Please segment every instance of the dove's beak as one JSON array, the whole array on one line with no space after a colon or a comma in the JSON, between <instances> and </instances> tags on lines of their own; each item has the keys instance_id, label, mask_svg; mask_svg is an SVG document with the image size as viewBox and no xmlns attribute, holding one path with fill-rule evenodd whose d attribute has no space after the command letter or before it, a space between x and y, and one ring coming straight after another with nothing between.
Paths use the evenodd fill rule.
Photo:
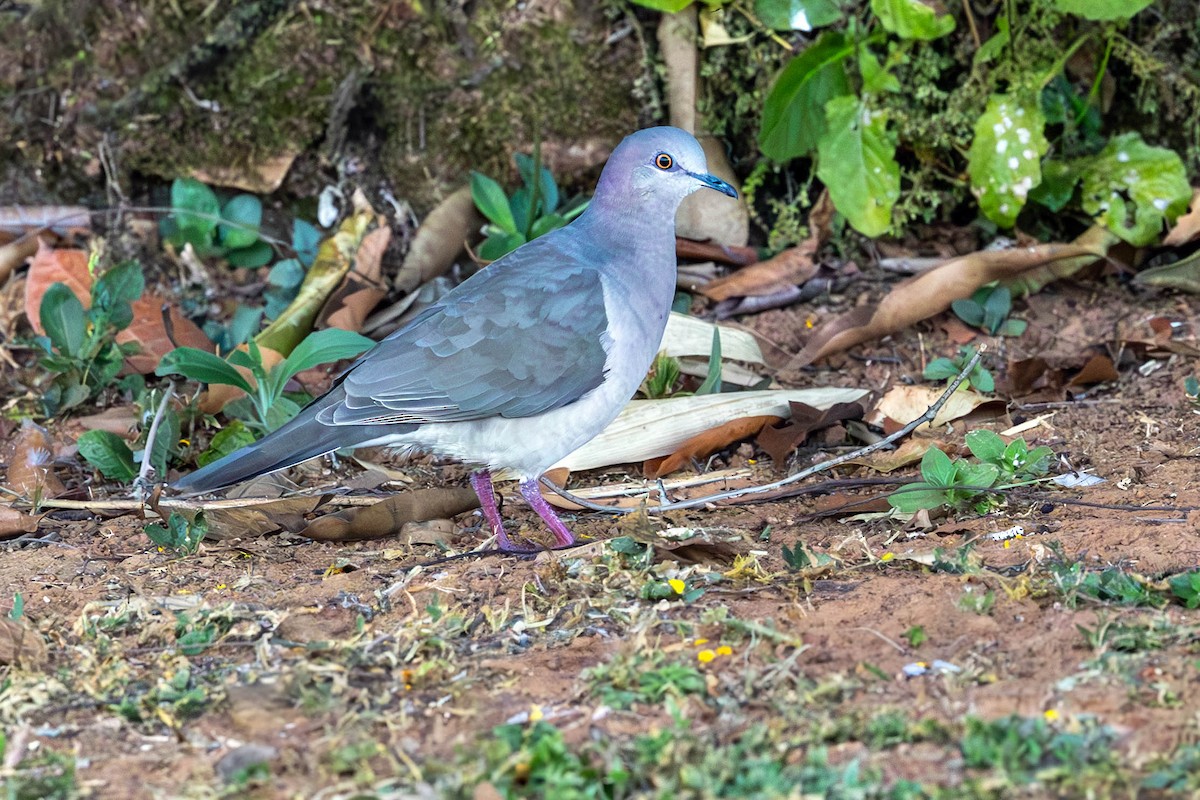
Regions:
<instances>
[{"instance_id":1,"label":"dove's beak","mask_svg":"<svg viewBox=\"0 0 1200 800\"><path fill-rule=\"evenodd\" d=\"M699 181L702 185L715 190L733 198L738 198L738 191L728 183L715 176L710 174L695 173L687 172L690 176Z\"/></svg>"}]
</instances>

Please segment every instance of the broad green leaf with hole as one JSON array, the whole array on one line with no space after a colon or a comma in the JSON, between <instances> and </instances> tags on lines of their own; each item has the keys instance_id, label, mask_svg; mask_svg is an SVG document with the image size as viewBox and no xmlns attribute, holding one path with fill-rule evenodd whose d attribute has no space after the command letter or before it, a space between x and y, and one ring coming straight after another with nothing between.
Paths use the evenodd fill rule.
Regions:
<instances>
[{"instance_id":1,"label":"broad green leaf with hole","mask_svg":"<svg viewBox=\"0 0 1200 800\"><path fill-rule=\"evenodd\" d=\"M754 7L755 16L766 26L778 31L808 31L834 23L841 18L841 12L836 3L831 0L755 0Z\"/></svg>"},{"instance_id":2,"label":"broad green leaf with hole","mask_svg":"<svg viewBox=\"0 0 1200 800\"><path fill-rule=\"evenodd\" d=\"M887 118L884 112L873 111L855 96L833 98L825 107L829 126L818 143L818 176L828 189L834 205L856 230L868 236L878 236L890 229L892 209L900 194L900 172L895 157L895 140L887 130Z\"/></svg>"},{"instance_id":3,"label":"broad green leaf with hole","mask_svg":"<svg viewBox=\"0 0 1200 800\"><path fill-rule=\"evenodd\" d=\"M826 128L826 109L829 100L849 94L850 88L843 61L854 53L855 45L840 33L826 32L786 65L774 81L764 103L762 121L758 142L763 153L779 163L811 153Z\"/></svg>"},{"instance_id":4,"label":"broad green leaf with hole","mask_svg":"<svg viewBox=\"0 0 1200 800\"><path fill-rule=\"evenodd\" d=\"M480 212L497 227L508 233L514 233L518 232L508 197L501 186L494 180L474 170L471 174L471 190L473 201Z\"/></svg>"},{"instance_id":5,"label":"broad green leaf with hole","mask_svg":"<svg viewBox=\"0 0 1200 800\"><path fill-rule=\"evenodd\" d=\"M211 353L191 347L179 347L164 355L155 371L155 375L164 376L175 374L180 374L189 379L204 383L229 385L237 387L247 392L253 391L251 386L231 364Z\"/></svg>"},{"instance_id":6,"label":"broad green leaf with hole","mask_svg":"<svg viewBox=\"0 0 1200 800\"><path fill-rule=\"evenodd\" d=\"M1161 233L1164 223L1171 223L1186 210L1192 194L1185 168L1179 156L1171 150L1147 145L1138 133L1127 133L1112 139L1101 152L1085 162L1082 184L1082 203L1084 210L1096 217L1097 221L1129 243L1139 247L1154 243Z\"/></svg>"},{"instance_id":7,"label":"broad green leaf with hole","mask_svg":"<svg viewBox=\"0 0 1200 800\"><path fill-rule=\"evenodd\" d=\"M968 155L968 172L973 190L984 214L995 223L1004 227L1012 227L1031 191L1042 181L1040 159L1049 146L1044 134L1045 123L1036 95L1026 98L997 94L989 98L986 110L976 123L973 140Z\"/></svg>"},{"instance_id":8,"label":"broad green leaf with hole","mask_svg":"<svg viewBox=\"0 0 1200 800\"><path fill-rule=\"evenodd\" d=\"M1154 0L1055 0L1054 7L1059 11L1081 16L1089 20L1100 21L1122 20L1131 18L1154 2Z\"/></svg>"},{"instance_id":9,"label":"broad green leaf with hole","mask_svg":"<svg viewBox=\"0 0 1200 800\"><path fill-rule=\"evenodd\" d=\"M107 478L123 482L131 480L138 474L134 464L132 451L121 437L109 431L99 430L88 430L80 436L77 443L79 454L90 464L98 470Z\"/></svg>"},{"instance_id":10,"label":"broad green leaf with hole","mask_svg":"<svg viewBox=\"0 0 1200 800\"><path fill-rule=\"evenodd\" d=\"M223 247L233 250L249 247L259 240L259 230L262 220L262 205L258 198L248 194L239 194L227 201L221 210L221 216L224 221L218 228L220 242Z\"/></svg>"},{"instance_id":11,"label":"broad green leaf with hole","mask_svg":"<svg viewBox=\"0 0 1200 800\"><path fill-rule=\"evenodd\" d=\"M39 311L41 325L53 345L64 355L73 357L80 353L86 336L86 320L82 303L64 283L54 283L47 289L42 298Z\"/></svg>"},{"instance_id":12,"label":"broad green leaf with hole","mask_svg":"<svg viewBox=\"0 0 1200 800\"><path fill-rule=\"evenodd\" d=\"M927 41L939 38L953 31L956 25L953 16L946 14L939 16L933 7L919 0L871 0L871 7L885 29L904 39L914 39Z\"/></svg>"}]
</instances>

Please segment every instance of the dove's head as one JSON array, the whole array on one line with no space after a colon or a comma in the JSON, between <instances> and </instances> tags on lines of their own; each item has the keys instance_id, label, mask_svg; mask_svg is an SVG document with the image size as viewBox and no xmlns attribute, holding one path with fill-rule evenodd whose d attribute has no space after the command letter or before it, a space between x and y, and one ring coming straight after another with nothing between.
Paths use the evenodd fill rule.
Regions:
<instances>
[{"instance_id":1,"label":"dove's head","mask_svg":"<svg viewBox=\"0 0 1200 800\"><path fill-rule=\"evenodd\" d=\"M704 151L694 136L678 128L664 126L641 130L626 137L612 153L602 173L593 203L618 206L633 204L655 205L673 212L683 198L697 190L706 187L736 198L738 193L731 185L709 173Z\"/></svg>"}]
</instances>

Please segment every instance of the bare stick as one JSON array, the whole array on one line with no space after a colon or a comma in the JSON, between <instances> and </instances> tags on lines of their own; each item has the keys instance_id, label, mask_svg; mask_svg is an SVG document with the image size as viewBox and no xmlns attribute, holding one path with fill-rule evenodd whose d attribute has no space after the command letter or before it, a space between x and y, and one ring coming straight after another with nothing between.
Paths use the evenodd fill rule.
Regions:
<instances>
[{"instance_id":1,"label":"bare stick","mask_svg":"<svg viewBox=\"0 0 1200 800\"><path fill-rule=\"evenodd\" d=\"M148 432L139 474L134 482L134 497L137 502L143 503L153 489L153 483L151 476L153 472L152 455L160 423L164 415L166 407L173 397L175 390L175 380L170 380L153 418Z\"/></svg>"},{"instance_id":2,"label":"bare stick","mask_svg":"<svg viewBox=\"0 0 1200 800\"><path fill-rule=\"evenodd\" d=\"M893 433L869 445L812 466L778 481L759 486L740 489L647 507L647 513L662 513L666 511L699 507L721 501L768 493L801 480L819 472L828 470L854 459L860 458L885 447L907 436L924 423L932 421L945 403L965 380L978 363L986 348L984 344L967 363L938 399L930 406L924 414ZM589 510L618 514L625 514L641 510L639 508L626 508L601 505L577 496L558 486L543 476L540 480L544 485L567 500Z\"/></svg>"}]
</instances>

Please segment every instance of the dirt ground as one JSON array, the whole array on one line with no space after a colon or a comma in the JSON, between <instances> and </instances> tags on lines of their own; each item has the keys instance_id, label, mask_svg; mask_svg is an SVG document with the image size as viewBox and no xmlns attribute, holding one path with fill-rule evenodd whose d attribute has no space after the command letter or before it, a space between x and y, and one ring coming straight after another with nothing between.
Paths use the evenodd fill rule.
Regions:
<instances>
[{"instance_id":1,"label":"dirt ground","mask_svg":"<svg viewBox=\"0 0 1200 800\"><path fill-rule=\"evenodd\" d=\"M47 647L29 649L23 666L0 666L0 717L8 734L7 778L19 797L65 796L70 765L76 793L88 797L360 797L1187 796L1195 790L1200 728L1200 617L1172 597L1162 580L1200 565L1196 447L1200 420L1182 390L1193 361L1139 355L1129 342L1152 338L1146 321L1157 315L1185 323L1179 336L1190 340L1196 308L1189 298L1140 296L1111 281L1049 290L1017 310L1032 323L1026 337L996 343L1010 359L1033 353L1069 361L1095 347L1116 357L1120 381L1033 400L1012 400L1004 417L971 425L996 430L1045 414L1047 421L1024 436L1059 453L1059 467L1094 471L1105 483L1086 489L1024 487L983 518L962 512L910 531L897 521L811 516L829 496L688 511L664 519L583 514L571 520L584 546L528 558L495 555L447 560L437 547L378 542L326 545L286 535L208 543L193 557L155 551L136 518L51 513L36 535L9 544L0 565L6 603L19 592L27 621ZM805 375L813 383L885 389L919 376L922 360L953 351L942 330L927 326ZM1080 588L1079 576L1129 575L1144 595L1124 602ZM749 321L784 346L810 308L771 312ZM481 540L477 514L459 517L451 552L471 549ZM693 528L699 545L669 551L656 534L666 528ZM524 505L509 501L504 516L534 538L541 531ZM633 469L572 476L573 486L633 476ZM417 483L461 480L461 469L422 472ZM745 444L709 466L747 465ZM783 549L803 545L810 565L785 563ZM1018 524L1026 536L1001 542L988 535ZM764 457L753 462L762 482L778 476ZM958 423L938 438L958 444L967 426ZM800 453L805 464L837 449ZM835 477L868 475L855 467Z\"/></svg>"}]
</instances>

